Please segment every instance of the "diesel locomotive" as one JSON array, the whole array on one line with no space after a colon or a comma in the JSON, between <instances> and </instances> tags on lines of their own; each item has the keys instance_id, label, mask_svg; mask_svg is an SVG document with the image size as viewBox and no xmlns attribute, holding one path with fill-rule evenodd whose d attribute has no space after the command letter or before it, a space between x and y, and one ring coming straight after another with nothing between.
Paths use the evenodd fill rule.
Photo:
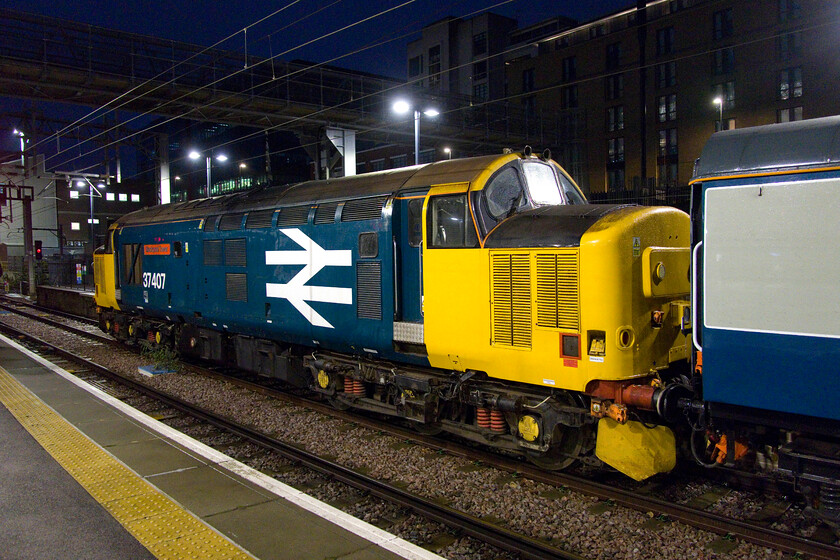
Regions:
<instances>
[{"instance_id":1,"label":"diesel locomotive","mask_svg":"<svg viewBox=\"0 0 840 560\"><path fill-rule=\"evenodd\" d=\"M696 353L693 384L696 393L685 411L694 426L692 447L699 461L707 465L742 467L792 478L818 514L837 528L840 522L840 350L840 116L720 132L712 136L701 153L692 182L693 304L694 314L693 337Z\"/></svg>"},{"instance_id":2,"label":"diesel locomotive","mask_svg":"<svg viewBox=\"0 0 840 560\"><path fill-rule=\"evenodd\" d=\"M546 154L539 157L529 151L446 161L344 178L307 182L148 208L123 216L110 226L106 245L95 253L96 300L102 329L121 340L147 340L176 349L180 354L227 364L317 391L338 408L355 408L400 418L424 432L443 432L522 456L545 468L560 469L576 461L609 465L639 480L673 468L676 458L675 434L667 425L685 414L679 405L691 397L688 363L690 228L689 215L674 208L589 204L571 177Z\"/></svg>"}]
</instances>

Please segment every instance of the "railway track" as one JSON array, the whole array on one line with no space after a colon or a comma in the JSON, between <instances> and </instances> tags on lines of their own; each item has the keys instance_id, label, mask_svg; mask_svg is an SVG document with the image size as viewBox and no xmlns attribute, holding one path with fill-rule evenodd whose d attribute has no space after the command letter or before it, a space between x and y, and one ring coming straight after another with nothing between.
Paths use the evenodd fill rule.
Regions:
<instances>
[{"instance_id":1,"label":"railway track","mask_svg":"<svg viewBox=\"0 0 840 560\"><path fill-rule=\"evenodd\" d=\"M19 339L26 339L64 361L68 361L84 368L80 373L85 376L95 373L174 409L189 415L319 473L369 494L410 510L425 517L498 548L518 553L524 558L537 560L558 559L580 560L579 556L567 552L431 501L364 475L333 462L263 434L256 430L219 415L211 411L166 394L55 345L6 325L0 325L0 331Z\"/></svg>"},{"instance_id":2,"label":"railway track","mask_svg":"<svg viewBox=\"0 0 840 560\"><path fill-rule=\"evenodd\" d=\"M736 538L785 552L811 558L840 558L840 548L780 531L776 531L754 522L723 518L719 515L645 494L637 488L621 489L613 485L563 473L548 473L521 462L435 438L426 436L354 414L345 413L303 397L281 392L274 388L248 379L237 378L200 368L205 375L212 375L266 395L325 413L344 420L454 454L467 457L471 460L556 487L561 487L595 497L605 502L647 512L659 518L682 522L730 538ZM394 496L388 497L388 486L340 466L335 473L313 466L314 470L408 508L453 527L459 527L459 517L468 522L472 517L455 511L435 512L438 505L422 499L414 504L402 489ZM480 536L483 532L495 530L493 524L488 523L457 529L496 546L525 553L526 558L557 558L570 557L565 552L534 539L529 539L536 548L529 552L528 546L508 539L514 539L516 535L507 535L498 542L491 536ZM258 433L249 433L250 429L231 423L229 431L264 447L273 446L272 439ZM319 459L300 454L300 449L284 444L290 460L306 465ZM226 419L205 420L215 425ZM59 322L54 326L68 328Z\"/></svg>"}]
</instances>

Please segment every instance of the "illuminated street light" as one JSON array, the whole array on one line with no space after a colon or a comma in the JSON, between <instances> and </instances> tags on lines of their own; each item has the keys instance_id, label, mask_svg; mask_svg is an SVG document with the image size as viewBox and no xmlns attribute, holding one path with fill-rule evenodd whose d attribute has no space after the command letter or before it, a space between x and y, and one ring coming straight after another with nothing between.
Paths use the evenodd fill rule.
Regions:
<instances>
[{"instance_id":1,"label":"illuminated street light","mask_svg":"<svg viewBox=\"0 0 840 560\"><path fill-rule=\"evenodd\" d=\"M452 152L451 148L445 146L444 151L448 156L448 160L449 158L451 161L451 156Z\"/></svg>"},{"instance_id":2,"label":"illuminated street light","mask_svg":"<svg viewBox=\"0 0 840 560\"><path fill-rule=\"evenodd\" d=\"M212 182L211 179L212 155L208 153L206 156L206 179L205 196L209 199ZM191 150L188 155L189 159L196 160L200 159L202 156L198 150ZM217 154L214 158L221 163L228 161L228 156L224 154Z\"/></svg>"},{"instance_id":3,"label":"illuminated street light","mask_svg":"<svg viewBox=\"0 0 840 560\"><path fill-rule=\"evenodd\" d=\"M21 163L21 167L25 169L25 161L24 157L25 149L25 133L14 128L13 134L19 137L20 141Z\"/></svg>"},{"instance_id":4,"label":"illuminated street light","mask_svg":"<svg viewBox=\"0 0 840 560\"><path fill-rule=\"evenodd\" d=\"M98 183L98 189L89 179L85 178L84 180L75 180L75 186L80 187L89 186L89 194L81 196L90 196L90 211L89 228L91 240L91 250L92 252L96 250L96 246L95 225L99 222L94 219L94 197L102 198L103 196L99 189L105 189L106 186L104 182Z\"/></svg>"},{"instance_id":5,"label":"illuminated street light","mask_svg":"<svg viewBox=\"0 0 840 560\"><path fill-rule=\"evenodd\" d=\"M722 110L723 112L723 98L719 96L713 99L713 104L718 106L719 110L719 129L720 131L724 130L723 125Z\"/></svg>"},{"instance_id":6,"label":"illuminated street light","mask_svg":"<svg viewBox=\"0 0 840 560\"><path fill-rule=\"evenodd\" d=\"M419 164L419 128L421 111L415 109L414 112L415 136L415 165ZM409 112L412 110L412 106L405 100L397 100L392 107L393 111L398 114L404 114ZM428 117L435 117L440 114L438 110L434 108L428 108L421 112L424 115Z\"/></svg>"}]
</instances>

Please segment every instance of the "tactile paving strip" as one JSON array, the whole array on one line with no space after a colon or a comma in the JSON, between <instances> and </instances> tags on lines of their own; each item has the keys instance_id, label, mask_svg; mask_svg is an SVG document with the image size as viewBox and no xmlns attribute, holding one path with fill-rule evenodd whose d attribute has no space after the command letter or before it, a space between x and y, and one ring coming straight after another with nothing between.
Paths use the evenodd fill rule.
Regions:
<instances>
[{"instance_id":1,"label":"tactile paving strip","mask_svg":"<svg viewBox=\"0 0 840 560\"><path fill-rule=\"evenodd\" d=\"M253 557L167 497L118 461L61 417L0 366L0 400L22 425L66 471L70 474L116 519L144 546L159 559L201 558L206 559L249 559Z\"/></svg>"}]
</instances>

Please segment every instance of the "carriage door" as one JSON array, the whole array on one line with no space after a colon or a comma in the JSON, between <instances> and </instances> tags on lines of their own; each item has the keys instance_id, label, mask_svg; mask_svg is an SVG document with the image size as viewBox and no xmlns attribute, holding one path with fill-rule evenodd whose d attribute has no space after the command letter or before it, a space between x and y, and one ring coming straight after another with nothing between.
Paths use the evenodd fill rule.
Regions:
<instances>
[{"instance_id":1,"label":"carriage door","mask_svg":"<svg viewBox=\"0 0 840 560\"><path fill-rule=\"evenodd\" d=\"M417 353L425 353L423 331L422 296L422 211L424 199L423 195L400 197L394 201L394 242L396 275L395 288L394 344L397 349L404 352Z\"/></svg>"}]
</instances>

